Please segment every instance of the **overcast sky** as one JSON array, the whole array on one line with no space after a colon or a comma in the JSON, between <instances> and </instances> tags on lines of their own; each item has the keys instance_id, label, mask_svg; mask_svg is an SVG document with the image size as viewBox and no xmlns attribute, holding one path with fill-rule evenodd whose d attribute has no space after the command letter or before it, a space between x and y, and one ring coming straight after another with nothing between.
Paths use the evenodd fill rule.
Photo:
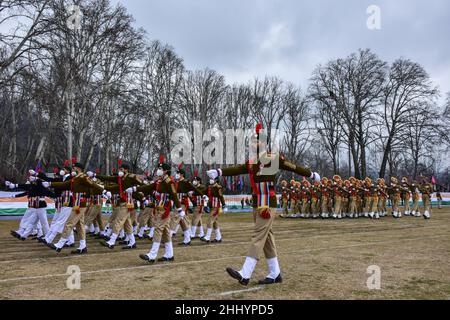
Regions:
<instances>
[{"instance_id":1,"label":"overcast sky","mask_svg":"<svg viewBox=\"0 0 450 320\"><path fill-rule=\"evenodd\" d=\"M136 19L136 25L144 28L151 39L158 39L171 45L184 60L187 68L194 69L211 68L225 75L228 83L248 81L256 76L275 75L300 85L305 89L314 67L332 58L344 57L360 48L370 48L383 59L390 62L400 57L409 58L423 65L442 92L443 98L450 88L450 2L445 0L279 0L112 0L122 3ZM369 30L366 23L369 16L366 11L370 5L377 5L381 10L381 30Z\"/></svg>"}]
</instances>

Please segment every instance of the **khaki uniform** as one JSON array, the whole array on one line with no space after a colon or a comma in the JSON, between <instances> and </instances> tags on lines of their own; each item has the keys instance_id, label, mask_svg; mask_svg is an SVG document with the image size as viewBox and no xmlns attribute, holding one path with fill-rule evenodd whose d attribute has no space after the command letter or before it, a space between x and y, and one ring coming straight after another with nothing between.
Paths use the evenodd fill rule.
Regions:
<instances>
[{"instance_id":1,"label":"khaki uniform","mask_svg":"<svg viewBox=\"0 0 450 320\"><path fill-rule=\"evenodd\" d=\"M154 227L154 220L155 204L151 201L149 204L142 209L140 215L139 213L138 222L138 226L139 230L144 227L148 226L149 227Z\"/></svg>"},{"instance_id":2,"label":"khaki uniform","mask_svg":"<svg viewBox=\"0 0 450 320\"><path fill-rule=\"evenodd\" d=\"M426 184L421 185L420 190L422 194L422 202L423 200L424 211L429 211L427 212L431 213L431 195L433 192L433 188L431 184L426 183Z\"/></svg>"},{"instance_id":3,"label":"khaki uniform","mask_svg":"<svg viewBox=\"0 0 450 320\"><path fill-rule=\"evenodd\" d=\"M144 182L134 174L127 173L123 177L115 176L107 176L97 175L97 178L103 181L113 182L105 187L105 189L111 192L119 195L119 197L115 197L115 205L111 219L110 226L112 229L113 234L119 234L122 228L123 228L126 234L128 235L133 233L133 224L131 218L131 213L135 211L134 200L132 196L125 193L125 190L132 187L141 185Z\"/></svg>"},{"instance_id":4,"label":"khaki uniform","mask_svg":"<svg viewBox=\"0 0 450 320\"><path fill-rule=\"evenodd\" d=\"M209 217L207 224L207 230L212 228L215 230L219 228L218 218L222 212L220 205L225 206L225 200L223 194L222 186L217 183L213 185L208 187L207 192L209 199L209 206L211 209Z\"/></svg>"},{"instance_id":5,"label":"khaki uniform","mask_svg":"<svg viewBox=\"0 0 450 320\"><path fill-rule=\"evenodd\" d=\"M400 186L396 184L392 184L388 189L392 203L392 211L395 212L399 212L399 208L401 197L401 190Z\"/></svg>"},{"instance_id":6,"label":"khaki uniform","mask_svg":"<svg viewBox=\"0 0 450 320\"><path fill-rule=\"evenodd\" d=\"M338 216L341 215L342 211L342 204L343 192L342 187L341 187L336 184L334 184L333 187L334 201L334 205L333 214Z\"/></svg>"},{"instance_id":7,"label":"khaki uniform","mask_svg":"<svg viewBox=\"0 0 450 320\"><path fill-rule=\"evenodd\" d=\"M404 202L404 212L405 214L409 214L410 211L411 213L410 198L411 200L410 188L408 183L403 182L402 185L403 190L401 195Z\"/></svg>"},{"instance_id":8,"label":"khaki uniform","mask_svg":"<svg viewBox=\"0 0 450 320\"><path fill-rule=\"evenodd\" d=\"M387 208L386 204L387 200L386 187L384 186L378 185L378 212L383 214L387 212Z\"/></svg>"},{"instance_id":9,"label":"khaki uniform","mask_svg":"<svg viewBox=\"0 0 450 320\"><path fill-rule=\"evenodd\" d=\"M153 243L161 243L161 241L165 243L171 242L172 237L170 230L170 214L173 202L176 208L181 208L181 204L177 194L174 181L169 176L149 185L142 185L137 188L137 192L141 192L144 194L155 194L154 228L155 228L153 240Z\"/></svg>"},{"instance_id":10,"label":"khaki uniform","mask_svg":"<svg viewBox=\"0 0 450 320\"><path fill-rule=\"evenodd\" d=\"M274 159L267 159L267 155L263 155L264 161L269 165L264 165L260 162L253 162L248 161L244 164L239 166L222 169L222 176L234 176L238 175L249 174L251 180L253 192L253 203L255 223L251 244L247 256L258 260L261 249L268 260L277 256L274 236L272 230L272 224L276 214L277 202L275 189L276 173L272 175L261 175L261 169L270 167L277 160L279 170L284 170L296 173L302 176L308 177L311 176L311 171L307 169L298 166L286 160L284 157L280 156Z\"/></svg>"},{"instance_id":11,"label":"khaki uniform","mask_svg":"<svg viewBox=\"0 0 450 320\"><path fill-rule=\"evenodd\" d=\"M100 195L92 195L92 192L91 194L89 207L85 215L85 223L88 227L89 226L93 223L97 225L101 232L102 231L104 230L104 224L102 218L102 207L103 203L102 196Z\"/></svg>"},{"instance_id":12,"label":"khaki uniform","mask_svg":"<svg viewBox=\"0 0 450 320\"><path fill-rule=\"evenodd\" d=\"M302 203L301 212L303 216L307 218L309 217L311 212L310 199L310 188L304 186L303 188L302 186Z\"/></svg>"},{"instance_id":13,"label":"khaki uniform","mask_svg":"<svg viewBox=\"0 0 450 320\"><path fill-rule=\"evenodd\" d=\"M330 199L330 191L327 186L323 186L322 184L321 191L321 213L327 215L330 213L328 207Z\"/></svg>"},{"instance_id":14,"label":"khaki uniform","mask_svg":"<svg viewBox=\"0 0 450 320\"><path fill-rule=\"evenodd\" d=\"M357 217L358 213L358 190L352 183L348 189L349 195L349 208L348 213L353 217Z\"/></svg>"},{"instance_id":15,"label":"khaki uniform","mask_svg":"<svg viewBox=\"0 0 450 320\"><path fill-rule=\"evenodd\" d=\"M289 188L287 187L282 187L282 193L281 197L282 207L282 213L283 217L287 217L289 213L288 203L289 201Z\"/></svg>"},{"instance_id":16,"label":"khaki uniform","mask_svg":"<svg viewBox=\"0 0 450 320\"><path fill-rule=\"evenodd\" d=\"M76 228L79 239L86 240L85 225L84 221L85 217L87 199L86 198L86 194L92 191L100 194L103 190L103 186L99 185L91 180L87 175L81 173L70 180L63 182L54 182L50 185L55 189L64 190L70 190L72 193L72 203L73 205L71 214L67 220L60 239L67 239L74 228Z\"/></svg>"},{"instance_id":17,"label":"khaki uniform","mask_svg":"<svg viewBox=\"0 0 450 320\"><path fill-rule=\"evenodd\" d=\"M205 186L201 184L197 186L197 189L201 191L201 193L194 192L192 196L191 201L193 204L193 215L192 219L191 224L194 227L203 227L202 220L203 211L204 207L204 201L202 196L206 194L207 190Z\"/></svg>"},{"instance_id":18,"label":"khaki uniform","mask_svg":"<svg viewBox=\"0 0 450 320\"><path fill-rule=\"evenodd\" d=\"M253 213L253 216L255 224L255 230L252 237L250 247L248 251L248 256L258 259L260 258L261 251L263 251L265 258L269 259L277 257L277 253L274 235L272 229L273 222L275 218L276 214L276 208L256 208ZM270 211L270 218L266 219L261 216L262 211Z\"/></svg>"},{"instance_id":19,"label":"khaki uniform","mask_svg":"<svg viewBox=\"0 0 450 320\"><path fill-rule=\"evenodd\" d=\"M419 191L420 193L419 187L416 183L412 183L410 186L410 190L412 194L413 205L412 206L412 212L419 216L420 213L419 204L420 196Z\"/></svg>"},{"instance_id":20,"label":"khaki uniform","mask_svg":"<svg viewBox=\"0 0 450 320\"><path fill-rule=\"evenodd\" d=\"M318 215L320 212L320 205L319 201L320 197L320 191L319 187L312 186L310 196L311 194L311 213L312 213L314 218L318 217Z\"/></svg>"},{"instance_id":21,"label":"khaki uniform","mask_svg":"<svg viewBox=\"0 0 450 320\"><path fill-rule=\"evenodd\" d=\"M187 213L189 208L189 200L188 193L191 191L203 196L203 192L199 189L193 186L191 182L182 178L180 181L175 181L175 187L177 191L178 197L180 201L185 212ZM184 232L190 229L190 223L187 215L181 219L176 211L171 214L170 230L175 230L177 225L180 224L182 231Z\"/></svg>"}]
</instances>

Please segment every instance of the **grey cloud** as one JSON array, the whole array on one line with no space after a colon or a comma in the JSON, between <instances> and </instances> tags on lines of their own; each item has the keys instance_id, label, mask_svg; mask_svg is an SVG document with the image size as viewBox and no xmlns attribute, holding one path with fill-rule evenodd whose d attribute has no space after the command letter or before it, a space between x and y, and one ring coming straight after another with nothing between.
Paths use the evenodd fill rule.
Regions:
<instances>
[{"instance_id":1,"label":"grey cloud","mask_svg":"<svg viewBox=\"0 0 450 320\"><path fill-rule=\"evenodd\" d=\"M345 56L359 48L370 48L384 59L390 61L400 57L406 57L423 64L444 93L450 91L450 43L447 38L450 27L450 2L443 0L395 0L348 0L338 1L330 0L308 1L283 0L115 0L124 4L135 17L137 25L147 30L150 38L159 39L172 45L184 60L187 67L191 69L209 67L223 73L229 82L251 80L254 76L275 75L305 86L315 66L332 58ZM382 30L369 31L366 26L367 15L366 8L373 3L381 8Z\"/></svg>"}]
</instances>

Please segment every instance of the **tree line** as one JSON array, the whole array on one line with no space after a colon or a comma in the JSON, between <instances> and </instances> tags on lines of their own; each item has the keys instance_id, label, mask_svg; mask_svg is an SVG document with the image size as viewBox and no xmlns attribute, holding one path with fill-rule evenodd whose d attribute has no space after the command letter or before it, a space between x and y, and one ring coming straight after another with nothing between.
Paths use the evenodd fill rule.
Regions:
<instances>
[{"instance_id":1,"label":"tree line","mask_svg":"<svg viewBox=\"0 0 450 320\"><path fill-rule=\"evenodd\" d=\"M291 160L313 168L324 175L340 174L354 177L400 175L416 178L421 175L435 175L444 185L449 183L447 155L449 143L450 92L444 105L439 104L440 91L420 63L401 57L392 62L385 62L369 49L362 49L345 57L333 59L317 66L311 76L308 87L304 88L275 76L256 78L246 83L228 84L224 76L212 69L189 70L173 47L157 39L150 39L145 31L135 27L133 18L122 5L112 5L109 0L86 0L76 1L83 14L79 28L71 28L68 23L71 13L66 9L74 2L65 0L0 0L0 164L0 177L22 178L27 169L41 162L44 167L52 167L74 157L93 170L97 168L103 172L111 172L119 158L128 161L137 173L153 170L160 153L170 157L172 132L182 127L194 135L193 121L200 121L204 128L252 128L259 122L269 131L277 129L282 131L281 152Z\"/></svg>"}]
</instances>

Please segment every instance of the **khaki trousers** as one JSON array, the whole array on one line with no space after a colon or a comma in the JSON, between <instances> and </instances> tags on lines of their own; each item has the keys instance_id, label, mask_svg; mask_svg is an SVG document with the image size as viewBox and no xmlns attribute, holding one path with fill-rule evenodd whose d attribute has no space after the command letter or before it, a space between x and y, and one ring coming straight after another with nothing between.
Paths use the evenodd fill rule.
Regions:
<instances>
[{"instance_id":1,"label":"khaki trousers","mask_svg":"<svg viewBox=\"0 0 450 320\"><path fill-rule=\"evenodd\" d=\"M322 197L321 200L321 209L322 213L326 213L325 214L329 213L328 210L328 204L329 198L327 197Z\"/></svg>"},{"instance_id":2,"label":"khaki trousers","mask_svg":"<svg viewBox=\"0 0 450 320\"><path fill-rule=\"evenodd\" d=\"M292 200L291 204L291 208L290 212L291 210L290 214L295 214L297 213L298 201L300 200Z\"/></svg>"},{"instance_id":3,"label":"khaki trousers","mask_svg":"<svg viewBox=\"0 0 450 320\"><path fill-rule=\"evenodd\" d=\"M190 229L190 223L188 219L188 216L186 208L183 204L182 206L183 210L185 211L186 215L181 219L177 211L172 211L170 217L170 222L169 226L171 230L175 230L176 227L179 223L183 232Z\"/></svg>"},{"instance_id":4,"label":"khaki trousers","mask_svg":"<svg viewBox=\"0 0 450 320\"><path fill-rule=\"evenodd\" d=\"M415 194L414 196L413 194L413 202L412 211L415 211L417 214L419 211L419 195Z\"/></svg>"},{"instance_id":5,"label":"khaki trousers","mask_svg":"<svg viewBox=\"0 0 450 320\"><path fill-rule=\"evenodd\" d=\"M85 214L85 223L88 227L89 226L93 223L97 223L100 230L103 231L104 229L104 224L102 218L102 206L100 205L95 205L90 207L89 208Z\"/></svg>"},{"instance_id":6,"label":"khaki trousers","mask_svg":"<svg viewBox=\"0 0 450 320\"><path fill-rule=\"evenodd\" d=\"M118 207L116 206L115 205L112 209L112 211L111 215L108 220L108 223L111 229L111 226L117 215L118 211Z\"/></svg>"},{"instance_id":7,"label":"khaki trousers","mask_svg":"<svg viewBox=\"0 0 450 320\"><path fill-rule=\"evenodd\" d=\"M112 226L111 226L113 234L119 234L123 227L125 234L129 234L133 233L133 229L130 217L130 213L125 203L120 205L113 210L113 214L114 216L114 211L116 211L115 217L113 221L112 222Z\"/></svg>"},{"instance_id":8,"label":"khaki trousers","mask_svg":"<svg viewBox=\"0 0 450 320\"><path fill-rule=\"evenodd\" d=\"M163 207L158 207L155 209L154 226L155 230L154 232L153 243L160 243L162 242L167 243L172 241L170 229L170 215L169 215L164 219L163 220L163 216L165 213L165 208Z\"/></svg>"},{"instance_id":9,"label":"khaki trousers","mask_svg":"<svg viewBox=\"0 0 450 320\"><path fill-rule=\"evenodd\" d=\"M197 206L196 205L193 209L193 214L192 221L191 225L194 226L198 227L202 227L202 223L203 207Z\"/></svg>"},{"instance_id":10,"label":"khaki trousers","mask_svg":"<svg viewBox=\"0 0 450 320\"><path fill-rule=\"evenodd\" d=\"M136 226L138 225L138 221L136 209L132 209L134 210L130 211L130 221L132 225L132 226Z\"/></svg>"},{"instance_id":11,"label":"khaki trousers","mask_svg":"<svg viewBox=\"0 0 450 320\"><path fill-rule=\"evenodd\" d=\"M410 202L410 195L409 193L404 195L404 211L407 212L411 211Z\"/></svg>"},{"instance_id":12,"label":"khaki trousers","mask_svg":"<svg viewBox=\"0 0 450 320\"><path fill-rule=\"evenodd\" d=\"M372 197L371 212L375 213L379 211L377 211L378 209L378 197Z\"/></svg>"},{"instance_id":13,"label":"khaki trousers","mask_svg":"<svg viewBox=\"0 0 450 320\"><path fill-rule=\"evenodd\" d=\"M260 254L262 249L264 253L266 259L271 259L277 257L277 253L276 248L274 235L272 229L273 222L275 218L276 214L276 208L263 208L255 208L253 213L255 224L250 247L248 252L248 256L259 260ZM269 210L270 214L270 219L264 219L260 214L265 210Z\"/></svg>"},{"instance_id":14,"label":"khaki trousers","mask_svg":"<svg viewBox=\"0 0 450 320\"><path fill-rule=\"evenodd\" d=\"M350 198L349 209L348 213L351 214L356 214L358 213L357 206L357 197L355 196L351 196Z\"/></svg>"},{"instance_id":15,"label":"khaki trousers","mask_svg":"<svg viewBox=\"0 0 450 320\"><path fill-rule=\"evenodd\" d=\"M216 207L211 210L207 224L207 229L213 228L215 230L219 228L218 218L221 212L221 209Z\"/></svg>"},{"instance_id":16,"label":"khaki trousers","mask_svg":"<svg viewBox=\"0 0 450 320\"><path fill-rule=\"evenodd\" d=\"M341 206L341 212L344 213L348 213L349 205L349 199L346 197L342 197Z\"/></svg>"},{"instance_id":17,"label":"khaki trousers","mask_svg":"<svg viewBox=\"0 0 450 320\"><path fill-rule=\"evenodd\" d=\"M427 211L431 213L430 202L430 195L426 194L422 194L422 198L424 209L424 211Z\"/></svg>"},{"instance_id":18,"label":"khaki trousers","mask_svg":"<svg viewBox=\"0 0 450 320\"><path fill-rule=\"evenodd\" d=\"M393 196L392 201L392 208L393 212L398 212L399 210L400 198L400 194L397 194Z\"/></svg>"},{"instance_id":19,"label":"khaki trousers","mask_svg":"<svg viewBox=\"0 0 450 320\"><path fill-rule=\"evenodd\" d=\"M363 213L363 201L362 201L363 199L359 196L357 196L357 207L358 213Z\"/></svg>"},{"instance_id":20,"label":"khaki trousers","mask_svg":"<svg viewBox=\"0 0 450 320\"><path fill-rule=\"evenodd\" d=\"M338 196L336 196L335 199L334 210L334 214L340 214L341 212L342 197Z\"/></svg>"},{"instance_id":21,"label":"khaki trousers","mask_svg":"<svg viewBox=\"0 0 450 320\"><path fill-rule=\"evenodd\" d=\"M282 205L282 209L283 209L282 211L284 216L287 216L289 214L288 207L288 201L284 199L283 198Z\"/></svg>"},{"instance_id":22,"label":"khaki trousers","mask_svg":"<svg viewBox=\"0 0 450 320\"><path fill-rule=\"evenodd\" d=\"M302 205L301 210L302 214L308 214L310 213L310 209L308 199L303 199L302 201Z\"/></svg>"},{"instance_id":23,"label":"khaki trousers","mask_svg":"<svg viewBox=\"0 0 450 320\"><path fill-rule=\"evenodd\" d=\"M153 227L154 221L154 216L153 214L154 208L145 207L141 212L139 215L138 219L138 223L139 229L146 226Z\"/></svg>"},{"instance_id":24,"label":"khaki trousers","mask_svg":"<svg viewBox=\"0 0 450 320\"><path fill-rule=\"evenodd\" d=\"M372 205L373 197L369 196L367 196L364 198L365 200L364 213L369 213L372 207Z\"/></svg>"},{"instance_id":25,"label":"khaki trousers","mask_svg":"<svg viewBox=\"0 0 450 320\"><path fill-rule=\"evenodd\" d=\"M85 240L86 238L85 225L84 221L85 215L87 208L83 207L85 208L79 208L79 213L74 209L72 207L72 211L65 224L64 229L62 233L61 238L66 239L68 238L74 227L77 231L77 234L80 240Z\"/></svg>"},{"instance_id":26,"label":"khaki trousers","mask_svg":"<svg viewBox=\"0 0 450 320\"><path fill-rule=\"evenodd\" d=\"M311 201L311 213L314 214L315 214L319 213L318 206L318 199L316 198L312 198Z\"/></svg>"},{"instance_id":27,"label":"khaki trousers","mask_svg":"<svg viewBox=\"0 0 450 320\"><path fill-rule=\"evenodd\" d=\"M381 212L379 213L386 212L383 209L383 197L379 197L378 202L377 208L378 212Z\"/></svg>"},{"instance_id":28,"label":"khaki trousers","mask_svg":"<svg viewBox=\"0 0 450 320\"><path fill-rule=\"evenodd\" d=\"M293 213L301 213L301 204L302 206L301 200L297 200L295 206L295 212Z\"/></svg>"}]
</instances>

